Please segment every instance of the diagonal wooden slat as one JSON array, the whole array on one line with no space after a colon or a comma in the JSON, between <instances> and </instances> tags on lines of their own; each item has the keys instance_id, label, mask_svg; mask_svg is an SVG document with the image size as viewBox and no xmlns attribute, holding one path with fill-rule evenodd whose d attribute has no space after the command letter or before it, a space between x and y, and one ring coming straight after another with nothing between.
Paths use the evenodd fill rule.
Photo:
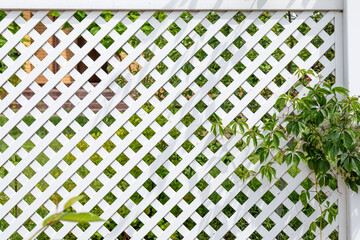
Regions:
<instances>
[{"instance_id":1,"label":"diagonal wooden slat","mask_svg":"<svg viewBox=\"0 0 360 240\"><path fill-rule=\"evenodd\" d=\"M273 107L278 96L292 88L297 80L289 64L295 64L301 68L312 68L325 77L334 78L339 86L342 74L341 25L342 13L332 12L291 12L291 22L287 12L183 11L156 12L147 10L142 12L113 11L111 17L99 11L80 12L62 11L59 18L50 19L45 11L36 11L30 20L25 21L19 11L7 11L0 23L1 36L8 41L0 48L1 66L7 66L0 75L0 154L2 159L0 163L0 212L1 238L28 238L40 228L40 222L56 209L52 196L56 194L64 202L79 194L86 194L89 198L72 206L77 211L92 211L107 221L92 223L88 226L64 222L61 227L45 229L43 236L51 238L88 239L96 238L111 239L127 238L140 239L195 239L203 237L214 239L248 239L257 236L274 239L281 233L292 239L301 239L319 212L314 198L310 204L316 210L309 216L303 213L300 201L294 203L289 196L294 192L299 193L303 190L302 182L309 178L309 171L303 163L299 165L299 173L290 174L289 166L273 164L285 185L281 188L274 180L270 183L255 175L242 182L237 174L238 165L257 172L260 164L251 162L249 156L254 149L238 147L243 136L237 135L227 139L214 136L211 132L211 118L214 113L222 118L224 126L240 115L246 117L248 125L263 124L261 120L266 114L280 114ZM324 188L329 201L339 207L340 219L344 219L344 196L336 190ZM324 238L342 233L344 220L336 220L324 229ZM7 28L13 21L21 28L13 35ZM28 47L23 46L21 40L27 34L33 41ZM277 208L282 205L289 210L283 217L279 216ZM256 179L261 184L254 191L249 184ZM238 192L246 195L245 203L240 203L237 197ZM43 85L37 83L40 75L49 81ZM267 192L276 196L269 202L265 202ZM274 222L270 231L264 222L268 220ZM22 66L26 62L34 67L30 71ZM72 25L72 29L62 30L66 22ZM71 84L62 83L64 77L72 79ZM239 226L240 219L247 221L248 226ZM300 86L295 89L301 94L307 92ZM39 33L38 26L46 26L45 32ZM252 213L255 205L260 211L256 216ZM293 223L296 218L301 224L294 228ZM254 102L259 105L255 111L251 106ZM101 79L95 85L91 79ZM213 201L214 193L221 197ZM51 38L60 41L53 45ZM51 94L55 91L60 95L55 97ZM38 56L41 51L47 56ZM274 81L281 77L283 82Z\"/></svg>"},{"instance_id":2,"label":"diagonal wooden slat","mask_svg":"<svg viewBox=\"0 0 360 240\"><path fill-rule=\"evenodd\" d=\"M0 50L0 59L2 59L7 55L10 50L16 46L25 36L28 32L32 29L46 16L47 12L45 11L37 11L31 19L20 29L15 34L11 39L7 39L8 41ZM4 23L5 26L1 28L7 27L6 23L6 19ZM12 14L10 14L9 18L11 21L12 17Z\"/></svg>"}]
</instances>

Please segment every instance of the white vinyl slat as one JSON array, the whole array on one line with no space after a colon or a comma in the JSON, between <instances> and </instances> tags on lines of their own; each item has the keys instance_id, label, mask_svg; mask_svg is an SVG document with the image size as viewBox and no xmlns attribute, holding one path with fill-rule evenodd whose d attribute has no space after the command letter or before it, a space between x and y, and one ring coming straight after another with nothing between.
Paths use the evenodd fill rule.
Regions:
<instances>
[{"instance_id":1,"label":"white vinyl slat","mask_svg":"<svg viewBox=\"0 0 360 240\"><path fill-rule=\"evenodd\" d=\"M62 199L60 206L72 197L82 194L89 196L85 202L73 204L74 210L81 212L91 211L107 221L91 223L89 227L67 222L58 229L49 227L42 234L50 238L90 239L94 237L108 239L128 238L139 239L196 239L202 237L214 239L247 239L257 237L273 239L283 234L292 239L301 239L319 213L313 192L310 206L316 210L307 217L300 201L294 202L290 196L295 191L298 195L304 188L301 182L308 180L310 171L303 162L298 165L299 171L293 176L286 164L273 163L278 178L269 183L258 175L241 181L237 171L240 165L250 171L258 171L261 164L252 162L249 156L254 150L253 146L241 148L242 135L238 134L228 139L213 135L211 129L213 113L218 115L225 126L238 117L246 117L249 126L263 125L262 118L268 114L284 114L273 108L277 97L291 89L298 80L289 67L290 62L300 68L313 69L326 78L335 79L337 85L343 86L342 12L332 11L313 12L305 9L291 13L292 21L287 18L288 11L274 9L266 13L261 7L251 11L210 11L201 9L185 12L178 7L175 11L159 12L146 10L149 6L144 4L142 11L114 10L108 20L100 9L87 12L59 11L60 17L50 19L47 11L31 11L31 19L25 20L19 11L6 11L0 23L0 37L8 40L0 49L2 71L0 75L0 156L0 201L1 240L17 236L28 238L38 230L44 219L57 208L50 198L55 193ZM339 191L323 188L329 202L339 208L339 217L323 230L324 238L344 235L346 220L346 200L341 191L346 188L340 184ZM8 27L13 21L21 28L13 35ZM288 212L281 218L278 213L278 206L286 207ZM32 39L28 47L20 41L27 35ZM303 96L308 91L300 85L295 89ZM43 85L38 83L39 75L44 77L49 81ZM255 191L250 183L256 180L260 184ZM266 202L266 193L271 193L275 198ZM247 198L241 204L238 196L239 192ZM270 229L263 223L270 219L273 223ZM279 178L286 184L281 188L276 182ZM239 226L239 220L247 221L248 226ZM225 2L218 8L224 10L230 1ZM65 22L73 27L64 31ZM254 206L261 211L253 216ZM46 28L41 34L38 27L42 25ZM310 85L316 84L317 78L313 77ZM110 46L102 45L111 38ZM95 25L97 33L89 32ZM101 79L96 84L91 81L95 78ZM21 214L14 215L15 206ZM304 58L304 48L310 53ZM39 52L47 53L45 57L40 57ZM271 68L263 70L266 62ZM301 223L294 228L295 219ZM62 82L70 76L71 82ZM281 147L288 143L281 140ZM317 231L314 239L320 239ZM121 57L114 54L122 51ZM219 200L213 200L217 193ZM280 2L271 7L281 6ZM295 3L288 8L296 8ZM278 126L285 127L281 121ZM216 220L222 224L216 226Z\"/></svg>"}]
</instances>

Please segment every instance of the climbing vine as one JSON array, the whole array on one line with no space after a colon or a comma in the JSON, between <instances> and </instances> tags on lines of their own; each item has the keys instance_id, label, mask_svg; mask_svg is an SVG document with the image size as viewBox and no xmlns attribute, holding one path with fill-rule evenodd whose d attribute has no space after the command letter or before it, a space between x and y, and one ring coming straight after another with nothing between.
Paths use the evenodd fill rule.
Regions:
<instances>
[{"instance_id":1,"label":"climbing vine","mask_svg":"<svg viewBox=\"0 0 360 240\"><path fill-rule=\"evenodd\" d=\"M246 119L241 118L232 122L227 126L223 126L221 119L215 116L212 130L214 134L228 137L234 134L242 134L246 147L252 143L255 149L250 156L259 161L261 165L258 174L266 178L271 182L276 176L276 169L272 166L275 162L296 166L302 161L308 166L311 171L310 175L314 176L312 180L315 189L313 197L318 204L321 213L310 226L309 230L314 232L318 229L322 239L322 231L327 223L332 223L337 216L337 207L325 201L322 190L326 186L336 189L339 178L343 180L352 191L357 192L360 184L360 153L359 149L360 131L360 104L357 97L349 96L347 89L333 85L315 74L312 70L297 70L296 74L299 79L292 89L278 98L275 107L280 113L267 118L263 125L257 125L250 128L246 123ZM305 209L312 199L311 189L302 191L299 197ZM302 85L307 94L297 94L296 88ZM318 83L313 84L312 78L318 78ZM244 174L244 180L252 175Z\"/></svg>"}]
</instances>

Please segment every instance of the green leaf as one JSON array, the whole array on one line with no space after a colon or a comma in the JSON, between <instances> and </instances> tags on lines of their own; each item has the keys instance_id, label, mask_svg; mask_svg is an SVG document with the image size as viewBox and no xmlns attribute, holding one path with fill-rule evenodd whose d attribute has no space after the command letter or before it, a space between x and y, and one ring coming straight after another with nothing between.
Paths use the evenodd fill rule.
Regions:
<instances>
[{"instance_id":1,"label":"green leaf","mask_svg":"<svg viewBox=\"0 0 360 240\"><path fill-rule=\"evenodd\" d=\"M94 26L96 27L92 27L89 31L92 35L95 35L100 29L100 27Z\"/></svg>"},{"instance_id":2,"label":"green leaf","mask_svg":"<svg viewBox=\"0 0 360 240\"><path fill-rule=\"evenodd\" d=\"M300 132L299 123L298 122L294 122L293 125L292 131L295 136L299 136L298 135Z\"/></svg>"},{"instance_id":3,"label":"green leaf","mask_svg":"<svg viewBox=\"0 0 360 240\"><path fill-rule=\"evenodd\" d=\"M279 130L275 130L275 134L280 138L282 137L282 138L286 139L286 137L283 131Z\"/></svg>"},{"instance_id":4,"label":"green leaf","mask_svg":"<svg viewBox=\"0 0 360 240\"><path fill-rule=\"evenodd\" d=\"M249 127L247 123L242 121L240 122L242 126L243 125L246 129L249 129Z\"/></svg>"},{"instance_id":5,"label":"green leaf","mask_svg":"<svg viewBox=\"0 0 360 240\"><path fill-rule=\"evenodd\" d=\"M359 159L353 157L351 158L352 164L352 165L354 172L358 174L359 176L360 174L360 163Z\"/></svg>"},{"instance_id":6,"label":"green leaf","mask_svg":"<svg viewBox=\"0 0 360 240\"><path fill-rule=\"evenodd\" d=\"M263 152L261 153L260 160L261 163L267 159L269 155L269 150L265 148Z\"/></svg>"},{"instance_id":7,"label":"green leaf","mask_svg":"<svg viewBox=\"0 0 360 240\"><path fill-rule=\"evenodd\" d=\"M324 186L325 182L325 177L321 177L319 181L319 186L322 187Z\"/></svg>"},{"instance_id":8,"label":"green leaf","mask_svg":"<svg viewBox=\"0 0 360 240\"><path fill-rule=\"evenodd\" d=\"M289 153L285 158L285 160L287 164L287 165L291 165L290 164L292 160L292 153Z\"/></svg>"},{"instance_id":9,"label":"green leaf","mask_svg":"<svg viewBox=\"0 0 360 240\"><path fill-rule=\"evenodd\" d=\"M337 132L330 134L327 136L337 145L339 145L341 140L341 134L338 130Z\"/></svg>"},{"instance_id":10,"label":"green leaf","mask_svg":"<svg viewBox=\"0 0 360 240\"><path fill-rule=\"evenodd\" d=\"M211 130L216 137L217 134L217 123L213 123L211 129Z\"/></svg>"},{"instance_id":11,"label":"green leaf","mask_svg":"<svg viewBox=\"0 0 360 240\"><path fill-rule=\"evenodd\" d=\"M289 122L286 127L286 130L288 134L292 134L291 133L293 126L293 122Z\"/></svg>"},{"instance_id":12,"label":"green leaf","mask_svg":"<svg viewBox=\"0 0 360 240\"><path fill-rule=\"evenodd\" d=\"M351 181L350 180L349 185L352 190L353 191L357 193L358 193L358 187L355 182Z\"/></svg>"},{"instance_id":13,"label":"green leaf","mask_svg":"<svg viewBox=\"0 0 360 240\"><path fill-rule=\"evenodd\" d=\"M335 162L337 159L337 155L339 151L339 150L336 146L332 146L330 149L329 153L330 161Z\"/></svg>"},{"instance_id":14,"label":"green leaf","mask_svg":"<svg viewBox=\"0 0 360 240\"><path fill-rule=\"evenodd\" d=\"M274 145L277 149L278 148L280 143L278 136L275 134L273 135Z\"/></svg>"},{"instance_id":15,"label":"green leaf","mask_svg":"<svg viewBox=\"0 0 360 240\"><path fill-rule=\"evenodd\" d=\"M321 94L316 94L315 97L318 102L320 105L320 106L324 106L326 103L326 98Z\"/></svg>"},{"instance_id":16,"label":"green leaf","mask_svg":"<svg viewBox=\"0 0 360 240\"><path fill-rule=\"evenodd\" d=\"M352 137L346 130L343 134L342 138L343 138L344 145L346 149L350 149L351 145L352 147L353 139Z\"/></svg>"},{"instance_id":17,"label":"green leaf","mask_svg":"<svg viewBox=\"0 0 360 240\"><path fill-rule=\"evenodd\" d=\"M312 222L309 227L309 230L313 232L317 231L316 230L316 222Z\"/></svg>"},{"instance_id":18,"label":"green leaf","mask_svg":"<svg viewBox=\"0 0 360 240\"><path fill-rule=\"evenodd\" d=\"M238 128L239 127L241 133L243 134L245 130L243 125L242 124L238 124Z\"/></svg>"},{"instance_id":19,"label":"green leaf","mask_svg":"<svg viewBox=\"0 0 360 240\"><path fill-rule=\"evenodd\" d=\"M321 161L319 164L320 171L323 173L326 173L329 169L330 171L330 167L331 167L329 162L327 161Z\"/></svg>"},{"instance_id":20,"label":"green leaf","mask_svg":"<svg viewBox=\"0 0 360 240\"><path fill-rule=\"evenodd\" d=\"M333 213L332 215L329 211L328 220L328 221L331 225L334 219Z\"/></svg>"},{"instance_id":21,"label":"green leaf","mask_svg":"<svg viewBox=\"0 0 360 240\"><path fill-rule=\"evenodd\" d=\"M226 135L225 134L225 133L224 129L220 126L219 127L219 134L222 136Z\"/></svg>"},{"instance_id":22,"label":"green leaf","mask_svg":"<svg viewBox=\"0 0 360 240\"><path fill-rule=\"evenodd\" d=\"M7 41L4 37L0 36L0 47L2 47Z\"/></svg>"},{"instance_id":23,"label":"green leaf","mask_svg":"<svg viewBox=\"0 0 360 240\"><path fill-rule=\"evenodd\" d=\"M300 161L300 159L298 155L296 154L294 154L293 157L293 161L296 167L297 165L298 167L298 165Z\"/></svg>"},{"instance_id":24,"label":"green leaf","mask_svg":"<svg viewBox=\"0 0 360 240\"><path fill-rule=\"evenodd\" d=\"M126 31L126 29L127 29L125 25L124 26L121 22L117 24L114 28L114 30L118 32L120 35Z\"/></svg>"},{"instance_id":25,"label":"green leaf","mask_svg":"<svg viewBox=\"0 0 360 240\"><path fill-rule=\"evenodd\" d=\"M280 109L284 108L286 104L286 98L279 98L276 103L276 104L274 105L279 106Z\"/></svg>"},{"instance_id":26,"label":"green leaf","mask_svg":"<svg viewBox=\"0 0 360 240\"><path fill-rule=\"evenodd\" d=\"M349 90L342 87L334 87L333 90L335 92L345 96L349 96L348 95Z\"/></svg>"},{"instance_id":27,"label":"green leaf","mask_svg":"<svg viewBox=\"0 0 360 240\"><path fill-rule=\"evenodd\" d=\"M256 136L254 136L252 137L253 141L254 147L258 147L256 146L258 145Z\"/></svg>"},{"instance_id":28,"label":"green leaf","mask_svg":"<svg viewBox=\"0 0 360 240\"><path fill-rule=\"evenodd\" d=\"M83 195L79 195L81 196L77 196L70 199L66 202L64 206L64 210L68 208L73 204L78 201L82 200L85 196Z\"/></svg>"},{"instance_id":29,"label":"green leaf","mask_svg":"<svg viewBox=\"0 0 360 240\"><path fill-rule=\"evenodd\" d=\"M63 25L62 30L73 27L67 22Z\"/></svg>"},{"instance_id":30,"label":"green leaf","mask_svg":"<svg viewBox=\"0 0 360 240\"><path fill-rule=\"evenodd\" d=\"M317 111L316 116L315 114L314 122L317 126L321 124L324 120L324 117L321 111Z\"/></svg>"},{"instance_id":31,"label":"green leaf","mask_svg":"<svg viewBox=\"0 0 360 240\"><path fill-rule=\"evenodd\" d=\"M60 220L74 222L84 223L89 222L104 221L104 220L93 214L89 213L69 213L61 218Z\"/></svg>"},{"instance_id":32,"label":"green leaf","mask_svg":"<svg viewBox=\"0 0 360 240\"><path fill-rule=\"evenodd\" d=\"M60 17L60 14L56 11L51 11L49 12L51 16L56 17Z\"/></svg>"},{"instance_id":33,"label":"green leaf","mask_svg":"<svg viewBox=\"0 0 360 240\"><path fill-rule=\"evenodd\" d=\"M77 11L74 16L78 19L77 20L81 21L86 17L86 13L83 11Z\"/></svg>"},{"instance_id":34,"label":"green leaf","mask_svg":"<svg viewBox=\"0 0 360 240\"><path fill-rule=\"evenodd\" d=\"M319 88L318 91L319 92L325 95L329 95L332 93L328 90L323 88ZM323 84L325 86L328 84L325 84L327 83Z\"/></svg>"},{"instance_id":35,"label":"green leaf","mask_svg":"<svg viewBox=\"0 0 360 240\"><path fill-rule=\"evenodd\" d=\"M276 174L276 170L275 169L271 167L272 163L268 163L267 165L261 167L260 170L260 171L263 179L264 175L269 181L270 183L272 180L273 175L275 178Z\"/></svg>"},{"instance_id":36,"label":"green leaf","mask_svg":"<svg viewBox=\"0 0 360 240\"><path fill-rule=\"evenodd\" d=\"M315 167L314 162L314 161L310 159L307 163L310 169L313 170L314 170Z\"/></svg>"},{"instance_id":37,"label":"green leaf","mask_svg":"<svg viewBox=\"0 0 360 240\"><path fill-rule=\"evenodd\" d=\"M304 153L300 151L296 151L296 153L300 158L304 160L306 158Z\"/></svg>"},{"instance_id":38,"label":"green leaf","mask_svg":"<svg viewBox=\"0 0 360 240\"><path fill-rule=\"evenodd\" d=\"M55 222L61 220L62 217L68 214L69 213L57 213L55 214L54 214L46 218L43 222L43 226L45 226L51 224L53 222Z\"/></svg>"},{"instance_id":39,"label":"green leaf","mask_svg":"<svg viewBox=\"0 0 360 240\"><path fill-rule=\"evenodd\" d=\"M274 157L275 161L279 164L281 165L283 163L284 159L284 153L282 152L278 152Z\"/></svg>"},{"instance_id":40,"label":"green leaf","mask_svg":"<svg viewBox=\"0 0 360 240\"><path fill-rule=\"evenodd\" d=\"M302 190L302 191L299 196L300 199L304 207L306 207L308 204L307 198L307 194L305 190Z\"/></svg>"},{"instance_id":41,"label":"green leaf","mask_svg":"<svg viewBox=\"0 0 360 240\"><path fill-rule=\"evenodd\" d=\"M249 144L251 140L251 136L249 135L246 140L246 145L250 145Z\"/></svg>"},{"instance_id":42,"label":"green leaf","mask_svg":"<svg viewBox=\"0 0 360 240\"><path fill-rule=\"evenodd\" d=\"M351 172L352 171L351 160L349 156L345 153L346 154L342 154L341 158L341 162L343 165L346 171L347 170L349 172Z\"/></svg>"},{"instance_id":43,"label":"green leaf","mask_svg":"<svg viewBox=\"0 0 360 240\"><path fill-rule=\"evenodd\" d=\"M236 134L237 130L237 125L234 121L233 124L231 126L233 133L234 134Z\"/></svg>"}]
</instances>

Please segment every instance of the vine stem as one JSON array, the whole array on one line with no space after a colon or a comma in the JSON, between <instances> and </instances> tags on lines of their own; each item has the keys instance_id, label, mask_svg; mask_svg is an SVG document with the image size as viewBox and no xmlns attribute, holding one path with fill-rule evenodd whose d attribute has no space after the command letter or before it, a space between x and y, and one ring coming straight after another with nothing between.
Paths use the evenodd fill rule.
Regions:
<instances>
[{"instance_id":1,"label":"vine stem","mask_svg":"<svg viewBox=\"0 0 360 240\"><path fill-rule=\"evenodd\" d=\"M34 233L29 239L30 240L32 240L34 238L40 233L47 227L50 225L46 225L44 226Z\"/></svg>"},{"instance_id":2,"label":"vine stem","mask_svg":"<svg viewBox=\"0 0 360 240\"><path fill-rule=\"evenodd\" d=\"M320 232L320 240L323 240L322 228L322 224L323 212L320 200L320 196L318 187L319 187L318 179L316 174L314 172L315 176L315 187L316 195L316 199L318 202L321 214L320 217L320 221L319 225L320 224L319 228Z\"/></svg>"},{"instance_id":3,"label":"vine stem","mask_svg":"<svg viewBox=\"0 0 360 240\"><path fill-rule=\"evenodd\" d=\"M40 233L44 230L49 226L54 223L59 222L59 220L54 220L49 222L37 231L28 239L31 240L34 238ZM58 205L57 206L58 208Z\"/></svg>"}]
</instances>

